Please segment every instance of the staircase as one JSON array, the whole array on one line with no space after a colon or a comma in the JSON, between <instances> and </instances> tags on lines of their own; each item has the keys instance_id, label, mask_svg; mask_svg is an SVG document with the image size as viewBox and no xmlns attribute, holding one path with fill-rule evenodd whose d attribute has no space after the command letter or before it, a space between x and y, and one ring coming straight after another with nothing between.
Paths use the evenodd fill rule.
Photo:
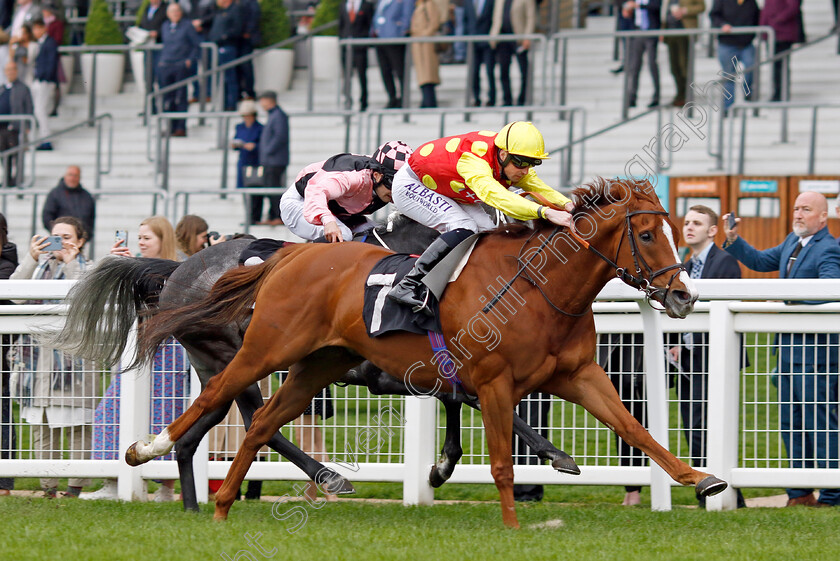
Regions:
<instances>
[{"instance_id":1,"label":"staircase","mask_svg":"<svg viewBox=\"0 0 840 561\"><path fill-rule=\"evenodd\" d=\"M612 60L613 39L602 38L570 42L567 103L586 109L586 132L591 132L619 122L623 77L607 71L618 64ZM151 190L157 186L153 165L147 157L147 129L138 115L142 108L142 98L129 81L120 95L97 99L97 111L114 116L113 161L110 172L102 177L101 188L106 191ZM788 143L779 143L779 111L762 110L759 117L749 119L746 173L786 175L805 172L810 115L801 110L790 110ZM297 70L292 89L283 93L279 103L291 115L292 147L288 181L305 165L344 150L344 122L340 117L306 114L306 70ZM220 188L222 153L216 146L216 120L208 119L203 127L190 120L187 138L171 138L169 193ZM579 167L579 148L575 152L574 179L622 175L627 165L659 132L655 112L586 142L584 168ZM833 71L839 60L835 38L792 57L792 101L833 102L840 87L840 74ZM79 129L54 142L54 152L38 152L34 188L51 189L69 164L81 165L83 185L92 191L96 140L95 129ZM114 229L127 229L132 240L140 221L153 213L151 195L104 195L98 198L95 256L105 255L112 244ZM513 107L507 115L479 110L466 120L463 114L447 115L445 134L481 129L499 129L507 120L530 118L541 128L551 149L566 144L569 122L558 118L557 113L537 112L529 115ZM235 195L223 199L216 195L192 195L188 211L206 218L212 230L228 233L243 231L244 213L241 198ZM400 116L387 116L382 123L382 141L399 138L414 146L439 135L439 117L418 111L406 121ZM707 153L707 142L692 134L672 156L672 164L666 175L704 175L720 173ZM817 152L817 173L840 174L837 157L840 134L827 124L838 121L837 109L820 113L819 148ZM23 253L28 246L32 197L5 196L2 210L8 219L11 238ZM443 65L437 94L441 107L462 107L467 76L464 65ZM50 123L55 131L87 118L87 98L77 83L72 93L63 98L59 116ZM805 5L805 25L809 38L828 33L833 21L830 5L826 2ZM718 77L719 61L705 56L704 40L699 42L696 60L696 83L703 84ZM315 110L336 110L337 82L316 82ZM667 48L661 43L658 57L662 87L661 101L668 102L674 95L673 80L668 69ZM383 107L387 101L376 66L372 64L368 75L371 109ZM360 117L355 116L351 150L371 152L376 143L358 132ZM540 168L540 175L550 184L557 184L560 176L559 158L552 159ZM295 238L284 227L254 227L252 234L287 239ZM638 97L641 107L651 98L649 73L643 67ZM605 31L613 29L613 18L589 17L587 29ZM229 189L234 193L236 153L231 153L227 172ZM762 98L770 97L770 67L762 69ZM727 119L727 127L733 126L736 140L740 128L733 119ZM416 106L420 90L414 85L411 94ZM574 137L582 136L581 123L575 123ZM663 126L668 124L672 111L665 111ZM159 203L156 212L163 215L168 208ZM514 63L512 81L518 84L517 68ZM631 117L645 109L631 109ZM36 232L43 233L39 218ZM543 83L538 73L534 84Z\"/></svg>"}]
</instances>

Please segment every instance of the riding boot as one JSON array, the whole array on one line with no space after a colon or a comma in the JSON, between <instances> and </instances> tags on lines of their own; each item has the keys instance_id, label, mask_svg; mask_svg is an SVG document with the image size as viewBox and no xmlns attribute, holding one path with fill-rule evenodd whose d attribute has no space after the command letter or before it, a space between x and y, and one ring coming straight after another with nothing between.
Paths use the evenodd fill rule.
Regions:
<instances>
[{"instance_id":1,"label":"riding boot","mask_svg":"<svg viewBox=\"0 0 840 561\"><path fill-rule=\"evenodd\" d=\"M428 288L422 282L423 277L453 249L441 238L436 238L416 261L411 271L396 285L387 293L390 299L402 304L411 306L414 312L422 312L430 316L434 314L428 304L430 293Z\"/></svg>"}]
</instances>

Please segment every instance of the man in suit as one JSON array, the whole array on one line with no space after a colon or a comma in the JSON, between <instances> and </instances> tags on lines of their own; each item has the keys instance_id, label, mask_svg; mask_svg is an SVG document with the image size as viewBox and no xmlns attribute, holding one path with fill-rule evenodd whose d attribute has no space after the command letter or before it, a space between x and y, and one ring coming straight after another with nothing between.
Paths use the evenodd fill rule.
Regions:
<instances>
[{"instance_id":1,"label":"man in suit","mask_svg":"<svg viewBox=\"0 0 840 561\"><path fill-rule=\"evenodd\" d=\"M200 50L201 39L191 23L183 19L183 10L177 2L173 2L167 6L167 17L169 21L162 26L161 33L163 45L157 66L157 78L160 88L164 88L188 77L196 68ZM163 94L163 110L167 112L186 112L188 108L187 87L181 87ZM186 119L173 119L170 123L170 132L172 136L186 137Z\"/></svg>"},{"instance_id":2,"label":"man in suit","mask_svg":"<svg viewBox=\"0 0 840 561\"><path fill-rule=\"evenodd\" d=\"M51 134L49 125L48 116L52 111L52 106L58 82L58 67L59 61L58 46L54 39L47 34L47 24L41 19L36 19L32 25L32 32L39 45L39 49L33 72L33 82L31 88L34 113L38 123L40 137L45 137ZM47 141L38 146L39 150L53 150L51 142Z\"/></svg>"},{"instance_id":3,"label":"man in suit","mask_svg":"<svg viewBox=\"0 0 840 561\"><path fill-rule=\"evenodd\" d=\"M366 38L370 36L374 7L368 0L346 0L339 3L339 17L338 34L340 38ZM341 58L345 79L345 108L349 110L352 106L350 79L354 70L357 74L360 87L360 111L366 111L368 104L367 70L368 66L368 46L356 46L351 48L351 67L347 68L346 52L341 52Z\"/></svg>"},{"instance_id":4,"label":"man in suit","mask_svg":"<svg viewBox=\"0 0 840 561\"><path fill-rule=\"evenodd\" d=\"M489 43L485 42L473 43L474 55L470 79L473 91L473 102L475 106L481 106L480 95L481 91L480 80L480 67L484 64L488 80L488 97L487 106L494 106L496 101L495 66L495 54ZM495 0L465 0L464 5L465 11L466 31L467 35L488 35L492 25Z\"/></svg>"},{"instance_id":5,"label":"man in suit","mask_svg":"<svg viewBox=\"0 0 840 561\"><path fill-rule=\"evenodd\" d=\"M167 22L167 5L161 0L150 0L148 7L141 15L138 27L149 32L149 36L152 43L161 43L161 30L164 23ZM160 57L160 51L154 50L145 52L144 60L146 81L145 79L146 94L150 93L153 89L154 74Z\"/></svg>"},{"instance_id":6,"label":"man in suit","mask_svg":"<svg viewBox=\"0 0 840 561\"><path fill-rule=\"evenodd\" d=\"M688 84L689 42L688 36L669 36L664 38L669 54L670 69L676 85L676 95L672 103L675 107L682 107L686 101L686 93ZM666 16L665 29L696 29L698 25L698 16L706 10L704 0L666 0Z\"/></svg>"},{"instance_id":7,"label":"man in suit","mask_svg":"<svg viewBox=\"0 0 840 561\"><path fill-rule=\"evenodd\" d=\"M383 39L400 38L408 36L414 7L414 0L380 0L373 15L372 36ZM402 107L404 84L406 45L392 45L376 46L376 52L383 81L389 100L386 108L395 108ZM397 94L394 78L399 82L399 95Z\"/></svg>"},{"instance_id":8,"label":"man in suit","mask_svg":"<svg viewBox=\"0 0 840 561\"><path fill-rule=\"evenodd\" d=\"M778 384L780 407L780 427L791 466L795 468L836 468L840 467L838 445L838 347L840 339L837 334L821 334L783 333L778 335ZM840 248L827 229L828 206L824 195L814 192L803 192L796 199L793 214L793 232L778 246L762 251L757 250L738 236L737 228L724 227L727 239L724 249L751 269L764 272L779 270L779 278L840 278ZM840 489L822 489L818 501L814 499L813 488L788 489L788 505L827 506L840 504ZM806 301L797 303L816 304L820 301Z\"/></svg>"},{"instance_id":9,"label":"man in suit","mask_svg":"<svg viewBox=\"0 0 840 561\"><path fill-rule=\"evenodd\" d=\"M231 0L217 0L212 22L208 35L208 40L217 44L219 49L218 64L223 65L233 61L239 56L239 49L245 26L240 5L235 3ZM240 98L240 92L236 66L224 71L224 111L235 111Z\"/></svg>"},{"instance_id":10,"label":"man in suit","mask_svg":"<svg viewBox=\"0 0 840 561\"><path fill-rule=\"evenodd\" d=\"M625 70L627 74L627 89L625 93L627 106L636 107L638 83L643 59L647 53L647 61L653 84L653 94L652 99L648 106L650 108L658 106L660 99L660 81L657 57L658 37L632 37L628 39L625 57ZM661 28L661 0L628 0L623 7L622 12L625 17L634 19L634 25L636 30L656 30Z\"/></svg>"},{"instance_id":11,"label":"man in suit","mask_svg":"<svg viewBox=\"0 0 840 561\"><path fill-rule=\"evenodd\" d=\"M33 115L33 105L32 98L29 88L18 79L17 63L9 60L4 69L7 82L0 90L0 115ZM4 151L19 145L23 133L24 121L3 121L0 116L0 151ZM7 158L3 163L6 173L5 187L14 187L23 181L22 153L17 153Z\"/></svg>"},{"instance_id":12,"label":"man in suit","mask_svg":"<svg viewBox=\"0 0 840 561\"><path fill-rule=\"evenodd\" d=\"M260 137L259 148L259 160L263 170L264 186L275 188L286 186L285 179L285 174L289 161L289 128L288 115L278 106L276 92L266 91L261 94L259 98L260 105L269 115ZM283 223L280 217L280 195L270 195L269 200L268 225L279 225ZM251 213L252 221L257 224L261 219L263 196L252 196Z\"/></svg>"},{"instance_id":13,"label":"man in suit","mask_svg":"<svg viewBox=\"0 0 840 561\"><path fill-rule=\"evenodd\" d=\"M679 364L681 372L676 378L676 387L679 398L682 421L692 463L696 467L706 467L706 423L708 392L708 335L704 333L674 334L669 352L672 361ZM741 278L741 270L737 260L715 245L714 239L718 232L718 215L709 207L695 204L686 214L683 229L683 237L691 251L691 256L686 265L690 278L703 279ZM738 507L746 506L742 495L738 489ZM700 505L705 507L705 497L699 497Z\"/></svg>"}]
</instances>

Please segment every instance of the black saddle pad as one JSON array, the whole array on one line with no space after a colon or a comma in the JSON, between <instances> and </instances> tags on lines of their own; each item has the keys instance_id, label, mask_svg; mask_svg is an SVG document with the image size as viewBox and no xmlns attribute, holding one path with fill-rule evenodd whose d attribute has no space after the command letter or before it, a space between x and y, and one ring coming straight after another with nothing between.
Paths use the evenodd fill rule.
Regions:
<instances>
[{"instance_id":1,"label":"black saddle pad","mask_svg":"<svg viewBox=\"0 0 840 561\"><path fill-rule=\"evenodd\" d=\"M287 246L296 243L266 238L262 238L251 242L241 253L238 261L239 265L244 265L247 260L252 257L259 257L264 262L277 251Z\"/></svg>"},{"instance_id":2,"label":"black saddle pad","mask_svg":"<svg viewBox=\"0 0 840 561\"><path fill-rule=\"evenodd\" d=\"M434 312L434 316L430 317L422 313L414 313L410 307L398 304L387 297L391 287L397 283L412 269L416 258L406 254L394 254L381 259L372 269L365 283L363 315L368 334L373 338L394 331L405 331L421 334L431 331L442 333L439 316L439 302L430 292L430 306Z\"/></svg>"}]
</instances>

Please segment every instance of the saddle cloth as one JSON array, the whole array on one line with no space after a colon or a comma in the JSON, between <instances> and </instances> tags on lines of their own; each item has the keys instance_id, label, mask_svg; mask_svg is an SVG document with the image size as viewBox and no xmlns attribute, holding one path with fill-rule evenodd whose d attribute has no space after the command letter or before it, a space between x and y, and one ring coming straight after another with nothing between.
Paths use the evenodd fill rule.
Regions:
<instances>
[{"instance_id":1,"label":"saddle cloth","mask_svg":"<svg viewBox=\"0 0 840 561\"><path fill-rule=\"evenodd\" d=\"M238 261L239 265L255 265L263 262L269 259L277 251L287 246L296 243L266 238L262 238L253 241L242 251Z\"/></svg>"},{"instance_id":2,"label":"saddle cloth","mask_svg":"<svg viewBox=\"0 0 840 561\"><path fill-rule=\"evenodd\" d=\"M414 313L409 307L395 303L387 297L388 291L412 269L416 258L406 254L394 254L381 259L372 269L365 283L363 317L368 334L374 338L393 331L405 331L421 334L431 331L442 333L439 317L439 304L436 298L430 294L430 306L434 313L433 318L421 313Z\"/></svg>"}]
</instances>

